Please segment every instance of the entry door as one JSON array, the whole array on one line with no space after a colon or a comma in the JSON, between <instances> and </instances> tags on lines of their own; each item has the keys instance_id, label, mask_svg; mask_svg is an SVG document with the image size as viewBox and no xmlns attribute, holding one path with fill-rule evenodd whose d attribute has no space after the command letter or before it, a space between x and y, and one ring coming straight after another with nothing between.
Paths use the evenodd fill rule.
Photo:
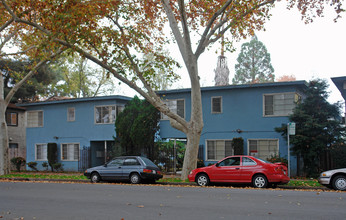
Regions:
<instances>
[{"instance_id":1,"label":"entry door","mask_svg":"<svg viewBox=\"0 0 346 220\"><path fill-rule=\"evenodd\" d=\"M216 183L217 181L224 182L235 182L240 181L241 175L240 157L232 157L224 160L217 165L217 167L215 167L214 176Z\"/></svg>"}]
</instances>

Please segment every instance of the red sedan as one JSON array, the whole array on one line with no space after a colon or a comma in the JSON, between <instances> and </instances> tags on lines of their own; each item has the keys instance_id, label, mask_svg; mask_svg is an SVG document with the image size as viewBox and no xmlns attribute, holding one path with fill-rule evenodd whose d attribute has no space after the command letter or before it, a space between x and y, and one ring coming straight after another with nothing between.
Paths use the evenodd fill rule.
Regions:
<instances>
[{"instance_id":1,"label":"red sedan","mask_svg":"<svg viewBox=\"0 0 346 220\"><path fill-rule=\"evenodd\" d=\"M233 156L227 157L215 164L207 167L198 168L193 170L188 177L190 182L196 182L200 186L208 186L211 182L218 183L251 183L254 187L259 188L264 188L270 185L284 184L289 182L291 180L287 175L287 168L284 164L280 163L276 163L274 164L255 157L249 156L242 155L238 156Z\"/></svg>"}]
</instances>

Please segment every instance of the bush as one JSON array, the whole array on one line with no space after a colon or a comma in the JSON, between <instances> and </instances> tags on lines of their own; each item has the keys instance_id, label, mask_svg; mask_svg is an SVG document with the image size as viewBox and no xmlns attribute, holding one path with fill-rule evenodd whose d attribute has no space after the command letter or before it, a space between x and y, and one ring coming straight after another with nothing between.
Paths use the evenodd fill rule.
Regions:
<instances>
[{"instance_id":1,"label":"bush","mask_svg":"<svg viewBox=\"0 0 346 220\"><path fill-rule=\"evenodd\" d=\"M43 162L42 164L42 168L43 166L47 172L48 169L48 165L49 166L47 162Z\"/></svg>"},{"instance_id":2,"label":"bush","mask_svg":"<svg viewBox=\"0 0 346 220\"><path fill-rule=\"evenodd\" d=\"M240 138L233 138L232 141L232 145L234 149L234 155L243 155L244 153L244 142L243 138L239 137Z\"/></svg>"},{"instance_id":3,"label":"bush","mask_svg":"<svg viewBox=\"0 0 346 220\"><path fill-rule=\"evenodd\" d=\"M28 164L27 162L28 167L35 171L39 171L38 170L36 166L37 166L37 162L29 162Z\"/></svg>"},{"instance_id":4,"label":"bush","mask_svg":"<svg viewBox=\"0 0 346 220\"><path fill-rule=\"evenodd\" d=\"M269 158L267 158L267 162L268 161L272 163L284 163L287 167L288 163L288 160L279 156L280 155L273 155Z\"/></svg>"},{"instance_id":5,"label":"bush","mask_svg":"<svg viewBox=\"0 0 346 220\"><path fill-rule=\"evenodd\" d=\"M205 167L204 161L202 159L198 159L197 162L197 168L204 167Z\"/></svg>"},{"instance_id":6,"label":"bush","mask_svg":"<svg viewBox=\"0 0 346 220\"><path fill-rule=\"evenodd\" d=\"M56 164L52 164L52 168L56 170L57 171L63 171L63 167L62 169L63 165L64 164L58 163L54 163Z\"/></svg>"},{"instance_id":7,"label":"bush","mask_svg":"<svg viewBox=\"0 0 346 220\"><path fill-rule=\"evenodd\" d=\"M20 171L21 166L23 166L26 164L26 160L22 157L16 157L11 159L12 165L13 163L16 167L16 169L19 173Z\"/></svg>"}]
</instances>

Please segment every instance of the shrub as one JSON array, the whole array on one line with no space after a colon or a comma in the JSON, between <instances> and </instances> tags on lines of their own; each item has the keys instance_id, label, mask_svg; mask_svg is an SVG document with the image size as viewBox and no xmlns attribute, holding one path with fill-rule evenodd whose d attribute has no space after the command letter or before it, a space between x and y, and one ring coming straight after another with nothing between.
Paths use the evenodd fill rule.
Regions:
<instances>
[{"instance_id":1,"label":"shrub","mask_svg":"<svg viewBox=\"0 0 346 220\"><path fill-rule=\"evenodd\" d=\"M198 159L197 162L197 168L204 167L205 167L204 161L202 159Z\"/></svg>"},{"instance_id":2,"label":"shrub","mask_svg":"<svg viewBox=\"0 0 346 220\"><path fill-rule=\"evenodd\" d=\"M234 155L243 155L244 153L244 142L243 138L239 137L240 138L234 138L232 139L232 143L234 150Z\"/></svg>"},{"instance_id":3,"label":"shrub","mask_svg":"<svg viewBox=\"0 0 346 220\"><path fill-rule=\"evenodd\" d=\"M16 157L11 159L12 165L13 163L16 167L16 169L19 173L20 171L21 166L23 166L26 164L26 160L22 157Z\"/></svg>"},{"instance_id":4,"label":"shrub","mask_svg":"<svg viewBox=\"0 0 346 220\"><path fill-rule=\"evenodd\" d=\"M47 151L47 155L48 163L51 168L52 173L54 170L54 164L58 163L57 162L57 144L55 143L48 143L47 148L48 148Z\"/></svg>"},{"instance_id":5,"label":"shrub","mask_svg":"<svg viewBox=\"0 0 346 220\"><path fill-rule=\"evenodd\" d=\"M269 158L267 158L267 162L268 161L272 163L276 163L280 162L285 164L287 167L288 161L288 160L284 158L280 157L281 156L274 154L276 155L273 155Z\"/></svg>"},{"instance_id":6,"label":"shrub","mask_svg":"<svg viewBox=\"0 0 346 220\"><path fill-rule=\"evenodd\" d=\"M53 168L57 171L63 171L63 167L62 169L63 165L64 164L58 163L54 163L56 164L52 164L52 168Z\"/></svg>"},{"instance_id":7,"label":"shrub","mask_svg":"<svg viewBox=\"0 0 346 220\"><path fill-rule=\"evenodd\" d=\"M38 170L36 166L37 166L37 162L29 162L28 164L27 162L28 167L35 171L39 171Z\"/></svg>"},{"instance_id":8,"label":"shrub","mask_svg":"<svg viewBox=\"0 0 346 220\"><path fill-rule=\"evenodd\" d=\"M48 169L48 165L49 166L47 162L43 162L42 164L42 168L43 166L47 172Z\"/></svg>"}]
</instances>

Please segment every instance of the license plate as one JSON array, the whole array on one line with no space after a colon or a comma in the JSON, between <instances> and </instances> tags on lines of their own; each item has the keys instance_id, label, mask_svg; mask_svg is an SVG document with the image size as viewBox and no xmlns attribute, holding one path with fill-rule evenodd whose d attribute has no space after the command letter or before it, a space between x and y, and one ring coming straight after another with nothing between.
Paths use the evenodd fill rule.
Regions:
<instances>
[{"instance_id":1,"label":"license plate","mask_svg":"<svg viewBox=\"0 0 346 220\"><path fill-rule=\"evenodd\" d=\"M156 174L156 170L153 170L153 174Z\"/></svg>"}]
</instances>

